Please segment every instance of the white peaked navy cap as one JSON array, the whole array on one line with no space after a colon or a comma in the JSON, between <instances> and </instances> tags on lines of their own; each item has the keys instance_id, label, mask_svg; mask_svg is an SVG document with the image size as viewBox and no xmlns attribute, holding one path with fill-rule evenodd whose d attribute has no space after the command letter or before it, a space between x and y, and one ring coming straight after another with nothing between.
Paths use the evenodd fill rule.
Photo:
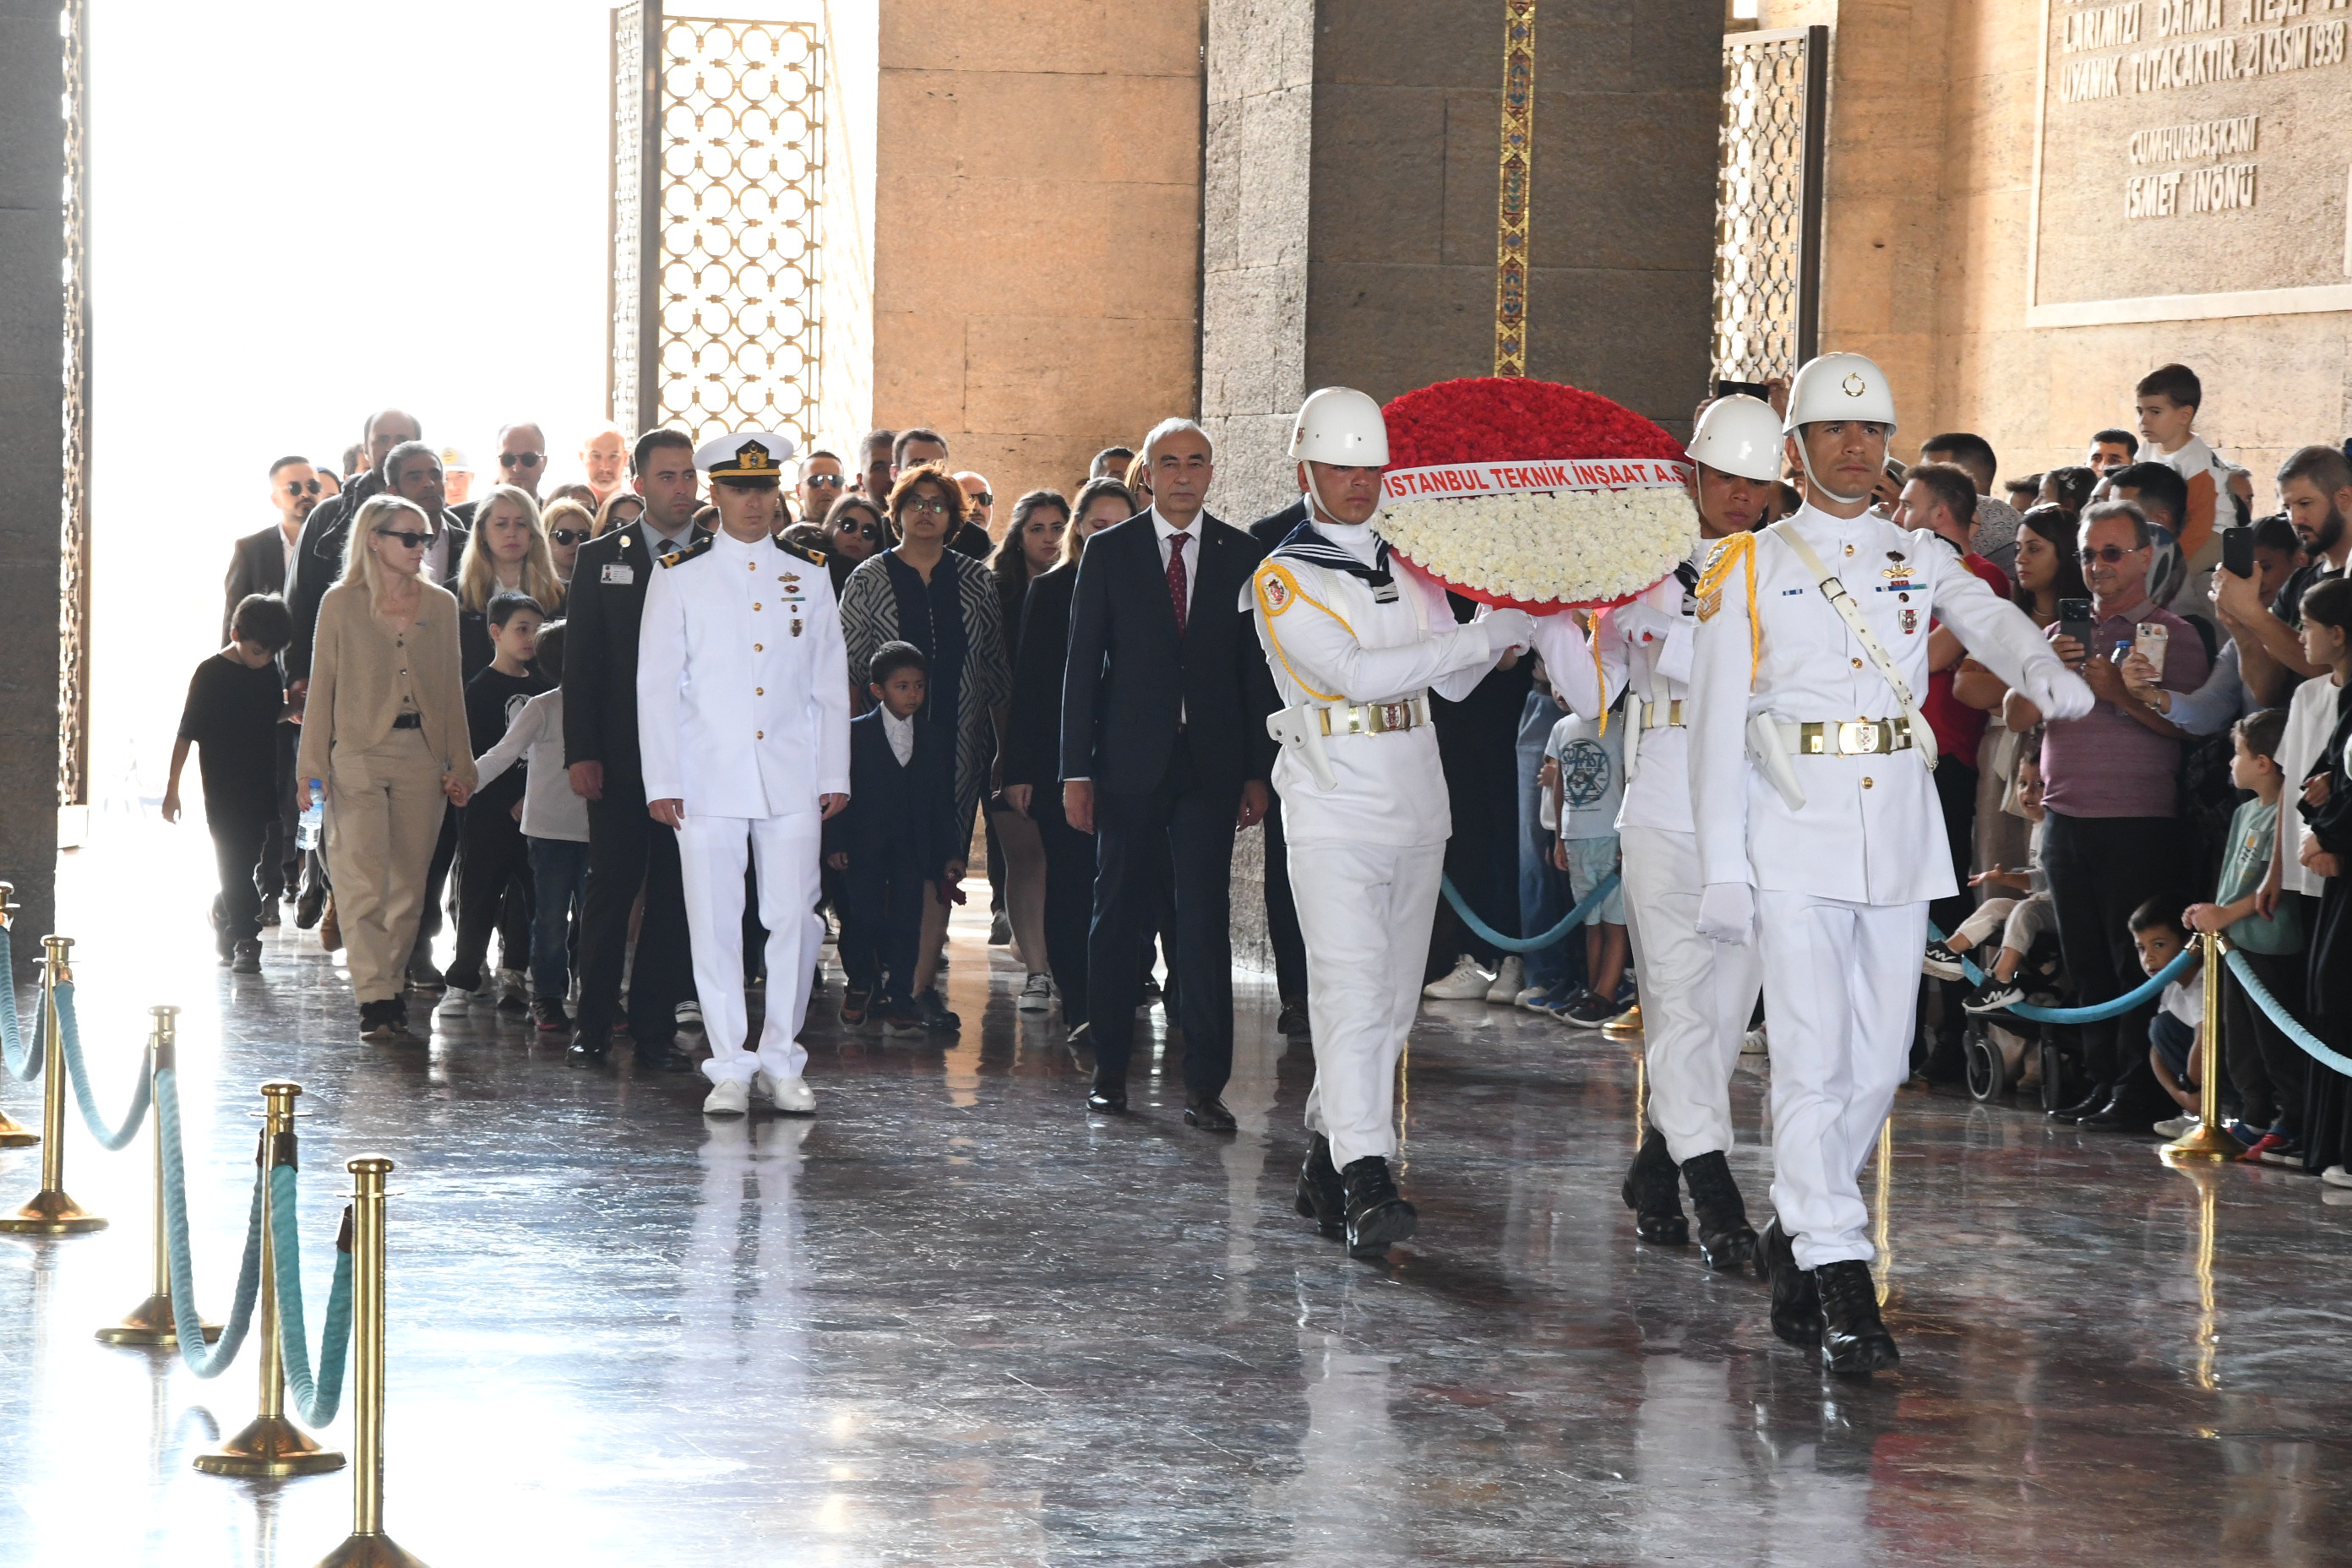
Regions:
<instances>
[{"instance_id":1,"label":"white peaked navy cap","mask_svg":"<svg viewBox=\"0 0 2352 1568\"><path fill-rule=\"evenodd\" d=\"M1781 418L1766 402L1744 394L1717 398L1702 413L1685 454L1693 460L1722 472L1761 482L1778 479L1784 432Z\"/></svg>"},{"instance_id":2,"label":"white peaked navy cap","mask_svg":"<svg viewBox=\"0 0 2352 1568\"><path fill-rule=\"evenodd\" d=\"M773 432L749 431L716 437L698 447L695 455L696 467L714 479L742 481L782 481L783 465L793 458L797 448L789 437Z\"/></svg>"},{"instance_id":3,"label":"white peaked navy cap","mask_svg":"<svg viewBox=\"0 0 2352 1568\"><path fill-rule=\"evenodd\" d=\"M1343 467L1385 467L1390 458L1384 417L1378 403L1366 394L1346 387L1326 387L1308 395L1297 416L1287 454L1295 459Z\"/></svg>"},{"instance_id":4,"label":"white peaked navy cap","mask_svg":"<svg viewBox=\"0 0 2352 1568\"><path fill-rule=\"evenodd\" d=\"M1837 353L1819 356L1800 368L1791 384L1784 431L1792 433L1804 424L1843 420L1861 420L1885 425L1891 435L1897 422L1891 385L1883 371L1872 360L1855 353Z\"/></svg>"}]
</instances>

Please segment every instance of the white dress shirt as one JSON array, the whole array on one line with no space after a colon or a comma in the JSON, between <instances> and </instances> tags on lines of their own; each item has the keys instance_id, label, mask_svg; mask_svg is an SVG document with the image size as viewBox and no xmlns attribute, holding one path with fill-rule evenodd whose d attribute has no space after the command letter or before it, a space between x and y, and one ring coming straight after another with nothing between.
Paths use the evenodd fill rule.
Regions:
<instances>
[{"instance_id":1,"label":"white dress shirt","mask_svg":"<svg viewBox=\"0 0 2352 1568\"><path fill-rule=\"evenodd\" d=\"M1167 573L1174 547L1171 542L1181 536L1189 542L1185 547L1185 618L1189 625L1200 569L1200 531L1198 515L1192 527L1181 531L1175 528L1158 512L1155 505L1150 510L1163 575Z\"/></svg>"},{"instance_id":2,"label":"white dress shirt","mask_svg":"<svg viewBox=\"0 0 2352 1568\"><path fill-rule=\"evenodd\" d=\"M912 715L901 717L892 713L885 707L882 710L881 724L892 753L900 766L905 767L911 763L915 742Z\"/></svg>"}]
</instances>

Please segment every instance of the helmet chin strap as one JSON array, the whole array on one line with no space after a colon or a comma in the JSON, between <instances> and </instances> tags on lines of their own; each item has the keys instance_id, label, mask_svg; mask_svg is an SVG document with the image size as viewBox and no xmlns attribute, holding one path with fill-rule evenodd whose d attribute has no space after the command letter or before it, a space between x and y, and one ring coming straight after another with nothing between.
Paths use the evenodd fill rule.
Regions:
<instances>
[{"instance_id":1,"label":"helmet chin strap","mask_svg":"<svg viewBox=\"0 0 2352 1568\"><path fill-rule=\"evenodd\" d=\"M1299 458L1297 467L1310 503L1310 521L1328 522L1335 526L1368 526L1378 520L1381 512L1384 495L1381 489L1376 488L1373 510L1360 525L1346 523L1337 516L1321 496L1312 463Z\"/></svg>"},{"instance_id":2,"label":"helmet chin strap","mask_svg":"<svg viewBox=\"0 0 2352 1568\"><path fill-rule=\"evenodd\" d=\"M1802 436L1801 426L1798 445L1801 467L1810 484L1829 499L1841 505L1852 505L1867 500L1873 492L1871 487L1855 495L1843 495L1831 489L1816 474L1811 465L1809 447Z\"/></svg>"}]
</instances>

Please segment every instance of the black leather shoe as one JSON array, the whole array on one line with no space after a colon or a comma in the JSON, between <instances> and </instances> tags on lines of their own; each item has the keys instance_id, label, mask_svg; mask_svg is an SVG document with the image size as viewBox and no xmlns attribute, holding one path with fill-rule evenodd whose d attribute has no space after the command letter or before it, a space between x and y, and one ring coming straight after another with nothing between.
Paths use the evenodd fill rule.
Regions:
<instances>
[{"instance_id":1,"label":"black leather shoe","mask_svg":"<svg viewBox=\"0 0 2352 1568\"><path fill-rule=\"evenodd\" d=\"M2086 1129L2149 1132L2159 1113L2134 1095L2119 1091L2101 1110L2078 1119L2077 1125Z\"/></svg>"},{"instance_id":2,"label":"black leather shoe","mask_svg":"<svg viewBox=\"0 0 2352 1568\"><path fill-rule=\"evenodd\" d=\"M640 1039L635 1043L634 1060L638 1072L684 1073L693 1070L695 1065L692 1058L677 1047L674 1040L647 1041Z\"/></svg>"},{"instance_id":3,"label":"black leather shoe","mask_svg":"<svg viewBox=\"0 0 2352 1568\"><path fill-rule=\"evenodd\" d=\"M1236 1130L1236 1120L1217 1096L1189 1100L1184 1115L1187 1123L1207 1131L1230 1132Z\"/></svg>"},{"instance_id":4,"label":"black leather shoe","mask_svg":"<svg viewBox=\"0 0 2352 1568\"><path fill-rule=\"evenodd\" d=\"M1357 1258L1374 1259L1384 1258L1391 1245L1412 1236L1417 1226L1417 1209L1398 1194L1385 1160L1379 1156L1365 1156L1351 1163L1341 1173L1346 1201L1346 1236L1349 1253Z\"/></svg>"},{"instance_id":5,"label":"black leather shoe","mask_svg":"<svg viewBox=\"0 0 2352 1568\"><path fill-rule=\"evenodd\" d=\"M1874 1281L1867 1264L1857 1259L1823 1264L1815 1272L1822 1328L1821 1348L1824 1370L1843 1377L1866 1379L1873 1372L1895 1370L1899 1364L1899 1351L1880 1315Z\"/></svg>"},{"instance_id":6,"label":"black leather shoe","mask_svg":"<svg viewBox=\"0 0 2352 1568\"><path fill-rule=\"evenodd\" d=\"M2113 1097L2113 1085L2101 1082L2094 1084L2084 1099L2077 1102L2047 1113L2051 1119L2062 1121L2077 1121L2104 1109Z\"/></svg>"},{"instance_id":7,"label":"black leather shoe","mask_svg":"<svg viewBox=\"0 0 2352 1568\"><path fill-rule=\"evenodd\" d=\"M1774 1334L1788 1342L1808 1348L1820 1344L1822 1331L1822 1310L1814 1272L1799 1268L1794 1258L1791 1241L1776 1216L1759 1237L1753 1258L1758 1274L1769 1281L1771 1290L1770 1321Z\"/></svg>"},{"instance_id":8,"label":"black leather shoe","mask_svg":"<svg viewBox=\"0 0 2352 1568\"><path fill-rule=\"evenodd\" d=\"M1098 1068L1094 1073L1087 1102L1088 1111L1102 1114L1124 1114L1128 1110L1127 1086L1124 1074L1111 1074Z\"/></svg>"},{"instance_id":9,"label":"black leather shoe","mask_svg":"<svg viewBox=\"0 0 2352 1568\"><path fill-rule=\"evenodd\" d=\"M299 929L309 930L318 925L323 912L327 893L323 885L315 885L303 890L297 900L296 924Z\"/></svg>"},{"instance_id":10,"label":"black leather shoe","mask_svg":"<svg viewBox=\"0 0 2352 1568\"><path fill-rule=\"evenodd\" d=\"M1276 1026L1277 1032L1288 1038L1305 1040L1311 1037L1310 1018L1307 1002L1303 999L1287 999L1283 1002Z\"/></svg>"},{"instance_id":11,"label":"black leather shoe","mask_svg":"<svg viewBox=\"0 0 2352 1568\"><path fill-rule=\"evenodd\" d=\"M1342 1178L1332 1161L1328 1141L1322 1133L1313 1134L1307 1156L1297 1178L1295 1204L1299 1215L1316 1220L1323 1237L1340 1239L1346 1233L1347 1193Z\"/></svg>"},{"instance_id":12,"label":"black leather shoe","mask_svg":"<svg viewBox=\"0 0 2352 1568\"><path fill-rule=\"evenodd\" d=\"M1679 1173L1662 1134L1654 1129L1647 1131L1620 1189L1623 1203L1637 1215L1636 1233L1641 1239L1655 1244L1679 1246L1688 1242L1687 1224L1681 1208Z\"/></svg>"},{"instance_id":13,"label":"black leather shoe","mask_svg":"<svg viewBox=\"0 0 2352 1568\"><path fill-rule=\"evenodd\" d=\"M1746 1215L1743 1198L1721 1151L1710 1151L1684 1163L1681 1168L1697 1220L1698 1242L1706 1267L1717 1271L1736 1271L1754 1257L1758 1237Z\"/></svg>"},{"instance_id":14,"label":"black leather shoe","mask_svg":"<svg viewBox=\"0 0 2352 1568\"><path fill-rule=\"evenodd\" d=\"M611 1044L610 1036L582 1029L575 1032L565 1054L567 1061L577 1068L601 1066L605 1063Z\"/></svg>"}]
</instances>

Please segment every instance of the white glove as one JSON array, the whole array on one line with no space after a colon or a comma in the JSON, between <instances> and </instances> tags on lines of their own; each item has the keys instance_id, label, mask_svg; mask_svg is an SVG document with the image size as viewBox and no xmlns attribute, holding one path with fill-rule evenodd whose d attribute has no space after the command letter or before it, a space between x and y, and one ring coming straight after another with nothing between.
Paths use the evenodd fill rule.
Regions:
<instances>
[{"instance_id":1,"label":"white glove","mask_svg":"<svg viewBox=\"0 0 2352 1568\"><path fill-rule=\"evenodd\" d=\"M1696 922L1697 932L1711 941L1730 945L1745 944L1752 939L1755 913L1754 889L1745 883L1709 884L1704 889Z\"/></svg>"},{"instance_id":2,"label":"white glove","mask_svg":"<svg viewBox=\"0 0 2352 1568\"><path fill-rule=\"evenodd\" d=\"M2053 661L2026 671L2023 685L2026 695L2047 721L2077 721L2088 715L2095 705L2095 697L2085 681L2076 673Z\"/></svg>"},{"instance_id":3,"label":"white glove","mask_svg":"<svg viewBox=\"0 0 2352 1568\"><path fill-rule=\"evenodd\" d=\"M1486 628L1490 653L1497 658L1514 647L1533 647L1535 621L1527 611L1506 608L1491 611L1477 622Z\"/></svg>"}]
</instances>

